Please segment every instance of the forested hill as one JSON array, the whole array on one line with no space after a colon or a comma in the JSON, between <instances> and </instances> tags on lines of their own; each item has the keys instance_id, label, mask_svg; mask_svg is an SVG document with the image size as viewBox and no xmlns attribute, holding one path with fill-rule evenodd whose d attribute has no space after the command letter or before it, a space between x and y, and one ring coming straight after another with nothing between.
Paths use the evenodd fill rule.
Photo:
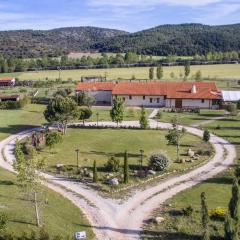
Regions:
<instances>
[{"instance_id":1,"label":"forested hill","mask_svg":"<svg viewBox=\"0 0 240 240\"><path fill-rule=\"evenodd\" d=\"M182 24L180 25L163 25L150 29L127 35L120 36L105 40L99 43L95 44L94 48L106 52L122 52L133 51L140 54L165 55L186 55L205 54L211 51L219 51L223 52L228 51L240 51L240 24L220 26L210 26L198 24Z\"/></svg>"},{"instance_id":2,"label":"forested hill","mask_svg":"<svg viewBox=\"0 0 240 240\"><path fill-rule=\"evenodd\" d=\"M62 28L44 31L37 30L37 31L30 30L10 31L0 31L0 53L6 57L21 57L26 58L42 56L49 56L49 57L62 55L67 54L72 51L80 51L89 50L91 46L100 41L105 41L109 38L125 34L128 32L117 30L101 28L91 27L71 27L69 28Z\"/></svg>"},{"instance_id":3,"label":"forested hill","mask_svg":"<svg viewBox=\"0 0 240 240\"><path fill-rule=\"evenodd\" d=\"M81 27L63 28L44 31L35 31L31 30L17 31L4 31L0 32L0 53L6 57L21 57L26 58L42 56L48 56L50 57L63 55L73 51L76 52L92 50L103 52L135 52L139 54L156 55L167 55L192 56L196 54L202 55L212 51L220 52L233 51L240 51L240 24L220 26L210 26L198 24L183 24L179 25L164 25L138 32L130 34L126 32L117 30L92 27Z\"/></svg>"}]
</instances>

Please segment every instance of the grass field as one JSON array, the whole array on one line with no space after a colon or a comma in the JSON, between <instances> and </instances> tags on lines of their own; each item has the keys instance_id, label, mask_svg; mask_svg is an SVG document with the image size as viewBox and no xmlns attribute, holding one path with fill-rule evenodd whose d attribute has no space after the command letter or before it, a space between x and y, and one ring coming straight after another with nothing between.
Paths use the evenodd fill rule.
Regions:
<instances>
[{"instance_id":1,"label":"grass field","mask_svg":"<svg viewBox=\"0 0 240 240\"><path fill-rule=\"evenodd\" d=\"M161 110L161 117L156 116L156 119L160 121L161 122L171 122L173 118L178 117L179 123L183 125L187 125L198 124L202 122L202 121L209 120L210 118L222 116L224 115L224 110L200 110L200 113L191 113L187 112L179 113L169 112Z\"/></svg>"},{"instance_id":2,"label":"grass field","mask_svg":"<svg viewBox=\"0 0 240 240\"><path fill-rule=\"evenodd\" d=\"M99 167L103 167L109 158L113 156L122 160L124 151L127 150L129 154L129 165L138 166L140 157L139 149L144 149L144 165L148 165L148 160L151 154L155 153L164 152L169 156L172 161L170 168L170 170L175 169L179 169L196 164L198 162L206 159L206 157L201 157L199 160L192 163L185 163L183 164L175 163L176 157L176 146L168 145L165 136L168 131L140 130L112 129L68 129L67 135L64 138L63 142L50 149L45 149L41 154L46 160L46 164L51 167L55 166L57 164L62 164L74 166L76 165L76 154L75 149L80 148L79 163L80 167L92 167L94 159ZM209 144L205 144L197 137L186 133L182 140L180 153L182 158L189 159L186 155L188 149L191 148L194 150L201 148L210 148Z\"/></svg>"},{"instance_id":3,"label":"grass field","mask_svg":"<svg viewBox=\"0 0 240 240\"><path fill-rule=\"evenodd\" d=\"M57 193L44 189L42 196L42 202L40 205L40 215L42 223L51 236L60 235L65 238L68 236L72 237L75 232L78 231L83 230L87 232L87 239L93 239L94 235L87 221L80 211L69 201L65 199ZM0 213L5 212L9 218L9 222L6 231L14 233L15 236L21 236L25 232L30 234L32 230L37 231L38 229L35 222L34 207L32 203L28 200L27 196L23 193L22 189L17 186L16 178L15 175L0 169ZM47 200L47 204L43 203Z\"/></svg>"},{"instance_id":4,"label":"grass field","mask_svg":"<svg viewBox=\"0 0 240 240\"><path fill-rule=\"evenodd\" d=\"M233 174L233 169L231 169L218 176L179 194L169 201L160 209L155 212L154 215L159 216L163 216L166 220L160 225L156 225L152 223L146 226L147 237L144 239L152 239L152 235L156 235L163 240L198 239L201 234L202 230L200 216L200 194L205 191L209 210L219 207L227 209L231 194L231 186ZM229 140L236 146L238 155L238 163L239 165L240 149L240 116L235 117L229 117L223 120L218 120L203 127L206 128L224 138ZM214 221L212 220L210 224L211 235L217 237L214 239L223 239L223 222L219 221ZM180 210L189 206L193 206L194 211L193 215L189 217L184 216Z\"/></svg>"}]
</instances>

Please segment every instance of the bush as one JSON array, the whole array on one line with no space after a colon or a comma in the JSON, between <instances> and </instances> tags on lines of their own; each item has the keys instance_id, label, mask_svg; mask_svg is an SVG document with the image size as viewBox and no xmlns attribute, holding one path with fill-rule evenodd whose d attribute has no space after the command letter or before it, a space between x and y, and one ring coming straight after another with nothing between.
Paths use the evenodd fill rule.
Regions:
<instances>
[{"instance_id":1,"label":"bush","mask_svg":"<svg viewBox=\"0 0 240 240\"><path fill-rule=\"evenodd\" d=\"M206 142L208 142L210 139L210 134L208 130L204 130L203 136L203 140Z\"/></svg>"},{"instance_id":2,"label":"bush","mask_svg":"<svg viewBox=\"0 0 240 240\"><path fill-rule=\"evenodd\" d=\"M190 206L187 207L182 209L183 215L187 216L191 216L193 212L193 208Z\"/></svg>"},{"instance_id":3,"label":"bush","mask_svg":"<svg viewBox=\"0 0 240 240\"><path fill-rule=\"evenodd\" d=\"M159 154L155 154L151 156L149 162L149 166L156 171L162 171L166 169L169 165L169 160L167 156L165 154L161 153Z\"/></svg>"},{"instance_id":4,"label":"bush","mask_svg":"<svg viewBox=\"0 0 240 240\"><path fill-rule=\"evenodd\" d=\"M0 216L0 230L4 230L6 228L8 221L8 217L5 213L1 213Z\"/></svg>"},{"instance_id":5,"label":"bush","mask_svg":"<svg viewBox=\"0 0 240 240\"><path fill-rule=\"evenodd\" d=\"M229 104L227 106L227 111L231 113L232 115L236 115L237 113L237 105L233 103Z\"/></svg>"},{"instance_id":6,"label":"bush","mask_svg":"<svg viewBox=\"0 0 240 240\"><path fill-rule=\"evenodd\" d=\"M47 134L46 137L46 145L50 147L50 148L54 146L54 145L59 143L62 142L62 135L58 132L51 132Z\"/></svg>"},{"instance_id":7,"label":"bush","mask_svg":"<svg viewBox=\"0 0 240 240\"><path fill-rule=\"evenodd\" d=\"M118 172L120 168L120 160L116 158L112 157L108 160L108 161L106 165L105 166L108 172L109 171L114 172Z\"/></svg>"},{"instance_id":8,"label":"bush","mask_svg":"<svg viewBox=\"0 0 240 240\"><path fill-rule=\"evenodd\" d=\"M226 214L226 210L222 208L218 207L214 209L209 211L209 215L211 219L216 220L223 221L225 218Z\"/></svg>"}]
</instances>

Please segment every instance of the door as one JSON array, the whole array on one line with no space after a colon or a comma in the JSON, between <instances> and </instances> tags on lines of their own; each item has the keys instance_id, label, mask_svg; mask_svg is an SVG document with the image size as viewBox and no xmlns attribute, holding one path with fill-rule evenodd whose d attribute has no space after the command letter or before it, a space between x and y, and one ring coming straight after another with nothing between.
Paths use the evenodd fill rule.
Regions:
<instances>
[{"instance_id":1,"label":"door","mask_svg":"<svg viewBox=\"0 0 240 240\"><path fill-rule=\"evenodd\" d=\"M176 99L175 102L175 108L182 108L182 99Z\"/></svg>"}]
</instances>

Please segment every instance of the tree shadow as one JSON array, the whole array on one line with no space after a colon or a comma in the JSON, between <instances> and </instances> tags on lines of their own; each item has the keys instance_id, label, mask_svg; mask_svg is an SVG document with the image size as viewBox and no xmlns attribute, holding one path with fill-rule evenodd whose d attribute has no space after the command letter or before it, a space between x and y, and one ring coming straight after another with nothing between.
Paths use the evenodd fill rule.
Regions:
<instances>
[{"instance_id":1,"label":"tree shadow","mask_svg":"<svg viewBox=\"0 0 240 240\"><path fill-rule=\"evenodd\" d=\"M10 134L15 133L19 133L17 132L27 130L31 129L39 127L40 126L34 125L30 125L32 124L26 125L17 124L15 125L8 125L8 127L0 127L0 132L3 133Z\"/></svg>"},{"instance_id":2,"label":"tree shadow","mask_svg":"<svg viewBox=\"0 0 240 240\"><path fill-rule=\"evenodd\" d=\"M205 181L205 183L221 184L226 184L231 185L233 181L231 177L218 177L216 178L212 178Z\"/></svg>"},{"instance_id":3,"label":"tree shadow","mask_svg":"<svg viewBox=\"0 0 240 240\"><path fill-rule=\"evenodd\" d=\"M14 185L14 182L9 180L0 180L0 185L6 185L11 186L9 185Z\"/></svg>"}]
</instances>

